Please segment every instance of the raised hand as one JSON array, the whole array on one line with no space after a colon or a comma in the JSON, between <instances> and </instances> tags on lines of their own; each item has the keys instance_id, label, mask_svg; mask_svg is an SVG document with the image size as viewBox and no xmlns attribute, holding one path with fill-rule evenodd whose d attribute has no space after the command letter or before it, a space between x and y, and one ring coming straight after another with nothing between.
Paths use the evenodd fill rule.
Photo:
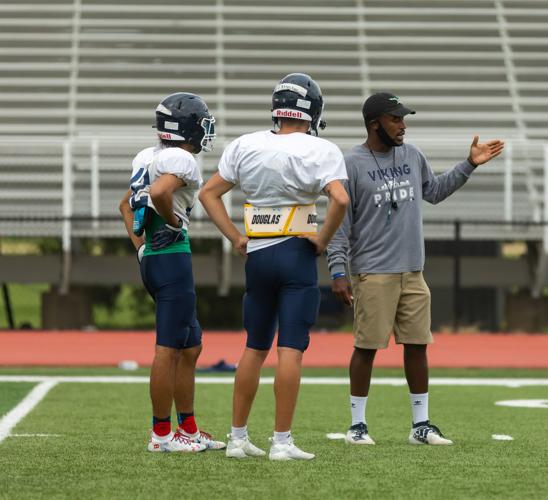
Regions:
<instances>
[{"instance_id":1,"label":"raised hand","mask_svg":"<svg viewBox=\"0 0 548 500\"><path fill-rule=\"evenodd\" d=\"M489 141L485 143L479 143L479 136L475 135L470 148L469 160L475 165L480 165L486 163L500 154L504 148L504 142L498 139Z\"/></svg>"}]
</instances>

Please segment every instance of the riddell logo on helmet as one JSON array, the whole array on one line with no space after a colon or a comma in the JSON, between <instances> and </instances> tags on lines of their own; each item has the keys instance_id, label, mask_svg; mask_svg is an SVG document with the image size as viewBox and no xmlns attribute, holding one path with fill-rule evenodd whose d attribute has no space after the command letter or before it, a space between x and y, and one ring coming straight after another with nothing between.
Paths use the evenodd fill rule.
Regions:
<instances>
[{"instance_id":1,"label":"riddell logo on helmet","mask_svg":"<svg viewBox=\"0 0 548 500\"><path fill-rule=\"evenodd\" d=\"M289 118L302 119L303 117L303 113L298 111L290 110L287 109L281 110L280 109L275 111L275 116L278 117L284 117Z\"/></svg>"},{"instance_id":2,"label":"riddell logo on helmet","mask_svg":"<svg viewBox=\"0 0 548 500\"><path fill-rule=\"evenodd\" d=\"M172 137L170 133L169 133L162 132L158 134L161 139L163 139L170 140Z\"/></svg>"}]
</instances>

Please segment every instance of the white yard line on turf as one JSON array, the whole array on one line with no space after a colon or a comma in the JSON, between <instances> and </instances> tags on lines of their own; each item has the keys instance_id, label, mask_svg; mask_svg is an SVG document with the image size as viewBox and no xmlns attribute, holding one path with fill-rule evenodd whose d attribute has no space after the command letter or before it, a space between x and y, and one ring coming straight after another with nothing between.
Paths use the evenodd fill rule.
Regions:
<instances>
[{"instance_id":1,"label":"white yard line on turf","mask_svg":"<svg viewBox=\"0 0 548 500\"><path fill-rule=\"evenodd\" d=\"M11 430L37 405L58 382L53 380L44 380L31 390L23 400L2 418L0 420L0 442L10 435Z\"/></svg>"},{"instance_id":2,"label":"white yard line on turf","mask_svg":"<svg viewBox=\"0 0 548 500\"><path fill-rule=\"evenodd\" d=\"M333 440L344 440L346 436L345 434L341 433L327 433L326 436L328 439Z\"/></svg>"},{"instance_id":3,"label":"white yard line on turf","mask_svg":"<svg viewBox=\"0 0 548 500\"><path fill-rule=\"evenodd\" d=\"M41 433L35 434L13 434L13 433L8 436L10 437L60 437L63 435L57 434L45 434Z\"/></svg>"},{"instance_id":4,"label":"white yard line on turf","mask_svg":"<svg viewBox=\"0 0 548 500\"><path fill-rule=\"evenodd\" d=\"M497 434L492 434L492 438L493 440L504 441L513 441L514 439L513 437L509 435Z\"/></svg>"},{"instance_id":5,"label":"white yard line on turf","mask_svg":"<svg viewBox=\"0 0 548 500\"><path fill-rule=\"evenodd\" d=\"M65 383L149 383L149 376L52 376L0 375L0 382L33 382L38 383L42 382ZM439 386L494 386L509 387L548 386L548 378L464 378L434 377L429 380L430 385ZM300 382L304 385L348 385L349 381L347 377L303 377ZM196 382L202 384L233 384L234 378L230 376L217 376L215 377L196 377ZM372 378L372 384L377 385L405 386L407 382L404 378L392 377ZM273 384L274 377L261 377L261 384Z\"/></svg>"}]
</instances>

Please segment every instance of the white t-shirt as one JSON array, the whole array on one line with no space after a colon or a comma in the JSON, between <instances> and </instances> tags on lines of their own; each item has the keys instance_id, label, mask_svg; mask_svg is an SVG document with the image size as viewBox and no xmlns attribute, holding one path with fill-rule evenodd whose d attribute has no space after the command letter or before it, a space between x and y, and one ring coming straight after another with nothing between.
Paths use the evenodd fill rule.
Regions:
<instances>
[{"instance_id":1,"label":"white t-shirt","mask_svg":"<svg viewBox=\"0 0 548 500\"><path fill-rule=\"evenodd\" d=\"M158 146L153 146L140 151L135 157L132 163L133 170L132 175L132 185L143 184L141 189L149 190L151 184L163 174L172 174L184 181L186 185L173 193L173 211L183 222L184 229L188 229L190 211L194 205L198 192L203 182L198 165L192 154L178 147L165 148Z\"/></svg>"},{"instance_id":2,"label":"white t-shirt","mask_svg":"<svg viewBox=\"0 0 548 500\"><path fill-rule=\"evenodd\" d=\"M259 207L275 207L314 204L327 184L335 180L346 180L347 176L343 155L337 146L325 139L298 132L287 134L276 134L269 130L244 135L231 142L224 151L219 164L219 174L225 180L233 184L239 184L246 197L246 202ZM248 252L283 242L286 238L261 238L249 240Z\"/></svg>"}]
</instances>

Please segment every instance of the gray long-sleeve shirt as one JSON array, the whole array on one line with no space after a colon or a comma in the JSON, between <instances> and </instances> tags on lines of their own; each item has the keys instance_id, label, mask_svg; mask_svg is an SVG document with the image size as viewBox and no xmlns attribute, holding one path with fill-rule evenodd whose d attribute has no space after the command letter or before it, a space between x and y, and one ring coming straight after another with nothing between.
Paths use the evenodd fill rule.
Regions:
<instances>
[{"instance_id":1,"label":"gray long-sleeve shirt","mask_svg":"<svg viewBox=\"0 0 548 500\"><path fill-rule=\"evenodd\" d=\"M463 161L450 170L440 175L435 175L422 152L414 145L406 143L400 147L393 148L387 153L374 152L375 159L363 143L354 147L344 156L349 180L345 185L350 197L350 203L344 220L327 248L327 256L330 273L344 272L347 264L351 274L370 273L397 273L423 270L425 257L421 203L423 199L433 204L439 203L465 184L474 168L468 161ZM397 203L397 210L390 209L392 201Z\"/></svg>"}]
</instances>

